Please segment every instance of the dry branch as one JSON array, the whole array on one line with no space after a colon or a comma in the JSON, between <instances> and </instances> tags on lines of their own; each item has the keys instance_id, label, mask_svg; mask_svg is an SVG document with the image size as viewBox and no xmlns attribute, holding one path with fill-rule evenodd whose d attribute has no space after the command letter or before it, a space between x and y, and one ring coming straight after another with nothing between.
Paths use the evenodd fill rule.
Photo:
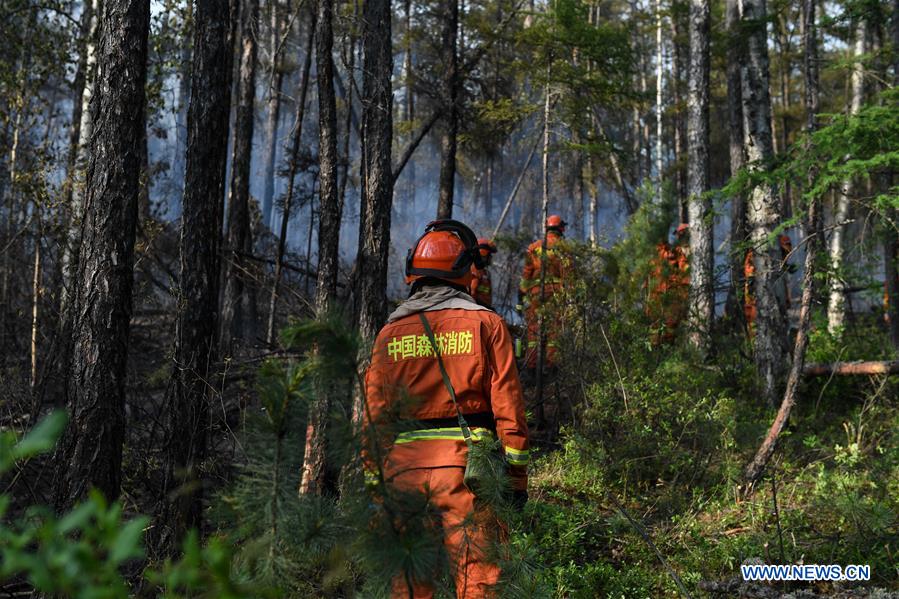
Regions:
<instances>
[{"instance_id":1,"label":"dry branch","mask_svg":"<svg viewBox=\"0 0 899 599\"><path fill-rule=\"evenodd\" d=\"M820 363L807 364L803 370L803 375L807 377L827 376L836 375L886 375L899 374L899 360L893 360L889 361L863 361Z\"/></svg>"}]
</instances>

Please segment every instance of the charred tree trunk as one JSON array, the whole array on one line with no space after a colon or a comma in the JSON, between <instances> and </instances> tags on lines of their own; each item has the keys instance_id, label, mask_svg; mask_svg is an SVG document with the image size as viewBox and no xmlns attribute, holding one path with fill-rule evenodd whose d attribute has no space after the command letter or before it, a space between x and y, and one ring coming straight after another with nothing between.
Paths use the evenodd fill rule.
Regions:
<instances>
[{"instance_id":1,"label":"charred tree trunk","mask_svg":"<svg viewBox=\"0 0 899 599\"><path fill-rule=\"evenodd\" d=\"M169 405L169 437L165 477L165 497L174 497L159 522L164 539L172 549L188 530L201 522L203 496L200 470L207 454L207 431L209 424L209 406L217 347L220 251L232 70L231 14L228 0L197 0L196 5L190 106L188 112L188 140L180 242L180 307L176 323L175 360Z\"/></svg>"},{"instance_id":2,"label":"charred tree trunk","mask_svg":"<svg viewBox=\"0 0 899 599\"><path fill-rule=\"evenodd\" d=\"M738 0L726 0L726 29L728 36L726 76L727 82L727 111L729 138L730 173L733 178L745 165L744 135L742 109L741 66L745 56L745 43L739 27L739 17ZM744 254L743 245L748 237L746 218L746 201L742 193L731 197L731 226L730 230L731 244L730 269L731 283L727 297L726 312L731 319L742 319L741 299L744 287L744 277L743 268Z\"/></svg>"},{"instance_id":3,"label":"charred tree trunk","mask_svg":"<svg viewBox=\"0 0 899 599\"><path fill-rule=\"evenodd\" d=\"M317 12L313 6L310 10L310 21L298 97L295 110L295 122L289 154L289 164L287 180L287 189L282 212L279 233L278 247L275 265L274 279L270 298L266 342L270 345L274 339L276 308L286 251L288 228L295 191L295 182L299 167L298 161L302 135L312 58L316 27Z\"/></svg>"},{"instance_id":4,"label":"charred tree trunk","mask_svg":"<svg viewBox=\"0 0 899 599\"><path fill-rule=\"evenodd\" d=\"M228 205L225 276L225 282L221 318L221 351L226 354L230 353L234 339L245 339L253 325L251 321L254 310L249 305L252 300L245 256L252 251L252 235L250 221L250 172L254 123L255 83L255 69L257 48L259 0L245 0L242 13L239 75L231 168L231 178Z\"/></svg>"},{"instance_id":5,"label":"charred tree trunk","mask_svg":"<svg viewBox=\"0 0 899 599\"><path fill-rule=\"evenodd\" d=\"M672 63L672 98L675 109L673 114L674 152L674 180L679 206L679 219L681 223L692 222L690 216L688 170L691 165L688 147L689 143L687 125L689 113L685 119L685 110L689 111L690 105L685 103L682 80L686 71L689 79L691 65L687 64L691 56L692 33L688 22L687 28L689 32L687 43L683 41L684 19L684 12L689 20L691 7L685 7L683 2L674 0L671 5L671 22L673 58Z\"/></svg>"},{"instance_id":6,"label":"charred tree trunk","mask_svg":"<svg viewBox=\"0 0 899 599\"><path fill-rule=\"evenodd\" d=\"M444 120L441 136L441 161L437 215L439 219L452 218L455 180L458 126L459 81L457 44L459 20L459 11L458 0L449 0L444 3L446 13L443 15L442 46L445 52L442 96L446 103L444 109Z\"/></svg>"},{"instance_id":7,"label":"charred tree trunk","mask_svg":"<svg viewBox=\"0 0 899 599\"><path fill-rule=\"evenodd\" d=\"M778 297L777 289L781 267L780 248L774 239L774 231L780 220L780 203L775 189L770 183L762 182L753 189L749 198L747 217L754 254L754 290L757 308L756 331L754 343L754 357L758 375L762 383L763 395L769 405L774 406L780 391L786 360L786 325L783 298ZM741 68L742 106L745 136L744 142L749 168L754 171L764 170L773 156L771 124L771 104L769 90L769 65L766 32L766 0L740 0L742 26L747 36L747 55Z\"/></svg>"},{"instance_id":8,"label":"charred tree trunk","mask_svg":"<svg viewBox=\"0 0 899 599\"><path fill-rule=\"evenodd\" d=\"M337 120L334 84L333 41L333 0L318 0L318 31L316 43L316 59L319 106L319 186L320 208L319 231L319 257L316 289L315 306L317 318L326 318L336 296L339 259L339 239L341 215L338 192ZM300 494L318 494L324 489L326 424L330 405L327 384L318 385L316 396L310 406L309 421L307 426L303 468L300 490Z\"/></svg>"},{"instance_id":9,"label":"charred tree trunk","mask_svg":"<svg viewBox=\"0 0 899 599\"><path fill-rule=\"evenodd\" d=\"M690 0L689 14L690 62L689 68L687 145L688 149L688 182L687 187L690 229L690 314L691 320L690 337L692 344L704 354L709 353L711 342L711 328L714 318L714 264L713 225L711 213L711 200L706 194L709 188L709 78L710 62L709 55L710 9L709 0Z\"/></svg>"},{"instance_id":10,"label":"charred tree trunk","mask_svg":"<svg viewBox=\"0 0 899 599\"><path fill-rule=\"evenodd\" d=\"M392 98L391 77L393 69L393 59L391 41L391 0L367 0L363 10L363 21L365 25L363 32L363 155L364 181L360 223L359 249L357 259L357 286L356 290L359 328L362 339L368 341L374 338L386 319L387 303L386 299L387 265L389 250L393 178L391 170L392 112Z\"/></svg>"},{"instance_id":11,"label":"charred tree trunk","mask_svg":"<svg viewBox=\"0 0 899 599\"><path fill-rule=\"evenodd\" d=\"M72 352L66 394L71 421L56 454L55 505L60 512L84 497L93 485L110 500L119 497L125 421L124 398L131 304L140 161L139 144L144 126L145 85L150 12L148 0L105 0L102 19L103 29L98 48L96 91L91 108L94 132L91 137L79 261L73 292Z\"/></svg>"}]
</instances>

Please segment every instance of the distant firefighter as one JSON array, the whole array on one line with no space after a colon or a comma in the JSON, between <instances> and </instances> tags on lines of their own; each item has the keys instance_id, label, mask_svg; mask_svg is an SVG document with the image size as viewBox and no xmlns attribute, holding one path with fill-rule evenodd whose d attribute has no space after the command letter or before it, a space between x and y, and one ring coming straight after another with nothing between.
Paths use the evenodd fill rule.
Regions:
<instances>
[{"instance_id":1,"label":"distant firefighter","mask_svg":"<svg viewBox=\"0 0 899 599\"><path fill-rule=\"evenodd\" d=\"M472 267L473 279L470 288L471 294L477 303L488 308L493 309L492 303L492 283L489 268L492 261L492 255L497 252L497 248L494 242L485 238L478 238L478 248L484 264L483 268L477 268L474 264Z\"/></svg>"},{"instance_id":2,"label":"distant firefighter","mask_svg":"<svg viewBox=\"0 0 899 599\"><path fill-rule=\"evenodd\" d=\"M651 340L654 345L674 342L680 324L687 315L690 282L688 248L689 224L681 223L675 231L675 245L670 245L666 240L657 244L656 249L657 255L652 259L648 286L648 293L645 311L651 322Z\"/></svg>"},{"instance_id":3,"label":"distant firefighter","mask_svg":"<svg viewBox=\"0 0 899 599\"><path fill-rule=\"evenodd\" d=\"M544 255L544 242L542 238L531 243L527 249L522 277L519 288L519 305L523 306L527 332L527 351L525 357L525 368L532 369L537 367L538 348L540 337L540 307L562 289L567 267L567 260L556 246L564 239L564 234L567 224L559 215L550 215L546 222L546 243ZM551 367L556 365L558 341L558 323L546 318L544 325L544 333L546 341L545 366ZM543 266L546 272L540 271Z\"/></svg>"}]
</instances>

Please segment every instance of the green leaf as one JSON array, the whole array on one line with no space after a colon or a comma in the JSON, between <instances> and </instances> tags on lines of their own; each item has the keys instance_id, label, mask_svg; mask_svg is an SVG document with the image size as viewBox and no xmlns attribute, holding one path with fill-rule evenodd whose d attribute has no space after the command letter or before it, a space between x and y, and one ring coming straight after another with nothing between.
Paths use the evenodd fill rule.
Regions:
<instances>
[{"instance_id":1,"label":"green leaf","mask_svg":"<svg viewBox=\"0 0 899 599\"><path fill-rule=\"evenodd\" d=\"M59 410L50 414L39 422L13 449L13 459L18 460L32 457L46 452L52 449L68 421L68 415L63 411Z\"/></svg>"},{"instance_id":2,"label":"green leaf","mask_svg":"<svg viewBox=\"0 0 899 599\"><path fill-rule=\"evenodd\" d=\"M117 536L110 550L109 559L115 563L119 563L131 558L140 557L143 552L141 545L143 531L147 524L149 518L141 517L133 520L125 525Z\"/></svg>"}]
</instances>

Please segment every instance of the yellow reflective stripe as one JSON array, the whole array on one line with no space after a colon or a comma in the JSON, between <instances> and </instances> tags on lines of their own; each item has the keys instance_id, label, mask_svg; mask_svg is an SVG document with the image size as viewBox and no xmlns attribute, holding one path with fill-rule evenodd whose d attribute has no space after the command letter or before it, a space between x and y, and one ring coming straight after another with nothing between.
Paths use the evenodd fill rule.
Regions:
<instances>
[{"instance_id":1,"label":"yellow reflective stripe","mask_svg":"<svg viewBox=\"0 0 899 599\"><path fill-rule=\"evenodd\" d=\"M425 429L403 432L398 434L394 443L400 444L423 440L464 440L461 429L457 427L446 427L448 428ZM492 437L492 433L489 429L481 428L471 428L472 440L479 441L483 439Z\"/></svg>"},{"instance_id":2,"label":"yellow reflective stripe","mask_svg":"<svg viewBox=\"0 0 899 599\"><path fill-rule=\"evenodd\" d=\"M539 280L527 279L522 279L520 283L520 289L527 289L539 285Z\"/></svg>"},{"instance_id":3,"label":"yellow reflective stripe","mask_svg":"<svg viewBox=\"0 0 899 599\"><path fill-rule=\"evenodd\" d=\"M477 291L484 293L486 293L490 292L492 288L489 286L478 285L480 286L477 286Z\"/></svg>"},{"instance_id":4,"label":"yellow reflective stripe","mask_svg":"<svg viewBox=\"0 0 899 599\"><path fill-rule=\"evenodd\" d=\"M505 446L504 448L506 456L507 462L512 465L519 466L526 466L529 462L529 450L520 450Z\"/></svg>"}]
</instances>

